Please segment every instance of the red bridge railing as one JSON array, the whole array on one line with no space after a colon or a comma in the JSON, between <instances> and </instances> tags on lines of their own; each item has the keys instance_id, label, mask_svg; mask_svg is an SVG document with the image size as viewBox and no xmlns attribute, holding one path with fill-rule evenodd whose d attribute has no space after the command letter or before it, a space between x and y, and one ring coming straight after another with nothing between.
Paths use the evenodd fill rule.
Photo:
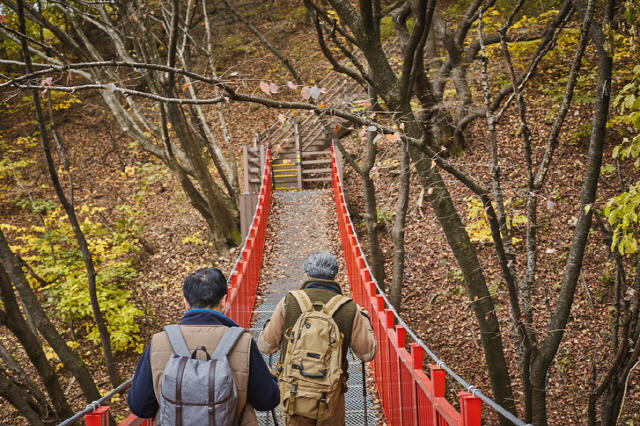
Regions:
<instances>
[{"instance_id":1,"label":"red bridge railing","mask_svg":"<svg viewBox=\"0 0 640 426\"><path fill-rule=\"evenodd\" d=\"M227 306L224 313L242 327L248 328L254 307L262 264L266 235L268 218L270 210L272 193L271 149L268 149L266 157L259 198L251 225L247 234L243 247L236 264L229 278L230 283Z\"/></svg>"},{"instance_id":2,"label":"red bridge railing","mask_svg":"<svg viewBox=\"0 0 640 426\"><path fill-rule=\"evenodd\" d=\"M459 392L460 412L445 399L446 382L446 370L436 365L429 365L430 377L423 371L424 348L417 343L409 343L407 350L407 328L396 324L396 314L387 304L385 298L378 290L361 249L346 205L341 178L336 165L335 147L332 146L332 179L341 243L352 294L355 301L369 312L378 344L378 351L372 366L376 386L387 423L394 426L421 425L452 425L479 426L482 422L482 400L469 392Z\"/></svg>"},{"instance_id":3,"label":"red bridge railing","mask_svg":"<svg viewBox=\"0 0 640 426\"><path fill-rule=\"evenodd\" d=\"M259 196L253 219L237 261L228 279L228 303L223 313L242 327L248 328L255 301L260 274L262 266L268 219L270 210L272 193L271 151L269 148L266 157ZM107 426L109 422L109 406L101 406L102 399L91 404L84 410L61 424L69 424L84 417L87 426ZM153 419L140 419L132 413L118 426L153 426ZM125 388L131 381L130 379L120 387Z\"/></svg>"}]
</instances>

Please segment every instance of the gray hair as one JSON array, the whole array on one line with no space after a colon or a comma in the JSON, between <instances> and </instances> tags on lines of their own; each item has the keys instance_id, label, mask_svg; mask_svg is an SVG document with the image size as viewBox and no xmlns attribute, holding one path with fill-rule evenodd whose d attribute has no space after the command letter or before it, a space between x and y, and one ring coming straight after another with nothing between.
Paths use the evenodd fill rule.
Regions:
<instances>
[{"instance_id":1,"label":"gray hair","mask_svg":"<svg viewBox=\"0 0 640 426\"><path fill-rule=\"evenodd\" d=\"M331 254L327 252L313 252L308 255L303 264L304 271L309 277L329 280L333 280L337 274L338 270L338 264L336 258Z\"/></svg>"}]
</instances>

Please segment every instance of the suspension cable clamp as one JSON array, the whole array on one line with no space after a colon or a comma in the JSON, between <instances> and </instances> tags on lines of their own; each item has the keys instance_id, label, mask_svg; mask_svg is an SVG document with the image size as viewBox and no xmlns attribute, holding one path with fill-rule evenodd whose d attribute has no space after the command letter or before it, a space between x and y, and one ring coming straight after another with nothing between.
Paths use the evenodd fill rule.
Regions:
<instances>
[{"instance_id":1,"label":"suspension cable clamp","mask_svg":"<svg viewBox=\"0 0 640 426\"><path fill-rule=\"evenodd\" d=\"M473 397L474 397L478 396L475 394L479 392L479 389L476 387L472 385L470 385L467 391L471 393Z\"/></svg>"},{"instance_id":2,"label":"suspension cable clamp","mask_svg":"<svg viewBox=\"0 0 640 426\"><path fill-rule=\"evenodd\" d=\"M87 405L86 410L94 411L101 406L100 402L96 400Z\"/></svg>"}]
</instances>

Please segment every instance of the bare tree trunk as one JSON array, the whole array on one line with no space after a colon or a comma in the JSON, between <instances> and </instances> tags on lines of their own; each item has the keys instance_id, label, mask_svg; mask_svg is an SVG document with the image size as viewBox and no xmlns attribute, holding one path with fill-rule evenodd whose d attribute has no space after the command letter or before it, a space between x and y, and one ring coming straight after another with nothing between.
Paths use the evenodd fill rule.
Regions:
<instances>
[{"instance_id":1,"label":"bare tree trunk","mask_svg":"<svg viewBox=\"0 0 640 426\"><path fill-rule=\"evenodd\" d=\"M42 413L36 411L35 408L37 407L27 392L14 384L2 369L0 369L0 395L6 399L20 411L25 417L31 425L38 426L44 426L45 424L41 419Z\"/></svg>"},{"instance_id":2,"label":"bare tree trunk","mask_svg":"<svg viewBox=\"0 0 640 426\"><path fill-rule=\"evenodd\" d=\"M458 264L461 270L478 326L494 398L496 402L512 413L516 413L515 402L511 387L511 383L506 362L499 323L496 314L496 308L487 287L484 275L474 247L457 212L441 176L435 168L431 168L430 158L416 148L410 147L410 155L422 184L427 194L431 205L434 210ZM502 425L507 425L511 423L502 417L500 419Z\"/></svg>"},{"instance_id":3,"label":"bare tree trunk","mask_svg":"<svg viewBox=\"0 0 640 426\"><path fill-rule=\"evenodd\" d=\"M367 30L373 25L373 7L371 1L363 0L359 2L359 10L354 10L349 2L342 0L329 0L343 23L351 29L369 65L370 77L389 110L395 113L394 120L409 138L422 139L423 146L419 148L411 143L409 147L409 155L450 246L462 271L469 298L477 320L494 397L497 402L512 413L516 412L508 369L504 354L501 334L494 303L489 293L479 260L442 177L435 167L435 159L425 154L431 144L430 133L424 129L424 123L417 122L410 106L412 81L427 79L417 76L423 68L416 64L422 61L424 43L430 27L430 21L435 3L425 0L420 1L411 9L418 11L409 44L415 48L406 48L402 75L397 78L382 48L379 37ZM506 419L500 418L502 425L510 424ZM421 87L428 90L428 83ZM473 19L466 23L471 26Z\"/></svg>"},{"instance_id":4,"label":"bare tree trunk","mask_svg":"<svg viewBox=\"0 0 640 426\"><path fill-rule=\"evenodd\" d=\"M101 398L98 390L85 364L68 346L49 319L30 286L25 276L15 255L10 249L9 245L4 235L0 229L0 259L10 279L16 288L25 307L30 313L37 328L56 353L64 365L74 375L88 402Z\"/></svg>"},{"instance_id":5,"label":"bare tree trunk","mask_svg":"<svg viewBox=\"0 0 640 426\"><path fill-rule=\"evenodd\" d=\"M548 372L562 339L571 309L576 286L580 274L584 252L591 225L593 211L591 209L595 200L602 159L602 156L611 91L612 59L611 46L613 41L605 39L610 35L602 31L602 27L594 23L591 26L591 35L597 48L598 64L598 74L596 88L596 99L586 167L577 214L578 218L568 256L564 277L557 304L549 325L550 330L532 364L532 382L533 386L532 405L532 418L534 425L547 425L546 402L546 391ZM605 7L605 15L602 25L608 28L612 19L611 12L612 0L607 0Z\"/></svg>"},{"instance_id":6,"label":"bare tree trunk","mask_svg":"<svg viewBox=\"0 0 640 426\"><path fill-rule=\"evenodd\" d=\"M6 325L16 337L22 346L42 381L52 401L56 415L60 418L70 417L73 413L64 395L64 393L54 370L49 363L42 348L42 345L38 336L32 332L26 321L20 312L18 302L16 298L8 275L2 263L0 263L0 294L6 313Z\"/></svg>"},{"instance_id":7,"label":"bare tree trunk","mask_svg":"<svg viewBox=\"0 0 640 426\"><path fill-rule=\"evenodd\" d=\"M223 104L218 104L217 109L218 117L229 159L230 164L229 166L231 179L235 194L240 194L240 189L238 167L238 162L231 143L231 137L229 133L223 111ZM214 78L217 78L216 68L213 61L214 53L211 38L211 32L207 8L206 0L202 0L202 5L203 17L205 28L207 44L207 48L206 52L208 64L211 69L211 73ZM214 142L214 147L218 156L223 157L219 149ZM217 96L219 92L218 87L215 87L215 92Z\"/></svg>"},{"instance_id":8,"label":"bare tree trunk","mask_svg":"<svg viewBox=\"0 0 640 426\"><path fill-rule=\"evenodd\" d=\"M33 398L37 402L38 410L43 413L42 418L51 418L54 411L47 400L45 394L40 391L39 387L28 375L25 370L21 367L19 363L6 347L0 341L0 357L6 366L7 373L8 375L13 374L13 381L16 382L28 392ZM6 313L0 310L0 324L6 325ZM62 418L62 416L57 415L54 417ZM69 417L72 413L68 415Z\"/></svg>"},{"instance_id":9,"label":"bare tree trunk","mask_svg":"<svg viewBox=\"0 0 640 426\"><path fill-rule=\"evenodd\" d=\"M66 212L81 252L84 263L87 271L88 287L94 317L100 336L106 365L111 382L115 386L119 385L121 381L114 363L112 352L109 332L98 302L96 283L96 272L86 239L76 218L74 207L67 199L62 189L51 153L47 131L37 90L33 90L32 94L36 118L39 125L41 140L51 180L57 195ZM32 72L31 62L26 38L22 35L22 47L27 73ZM23 0L18 0L18 11L20 32L26 35L26 28L23 10Z\"/></svg>"},{"instance_id":10,"label":"bare tree trunk","mask_svg":"<svg viewBox=\"0 0 640 426\"><path fill-rule=\"evenodd\" d=\"M349 165L354 169L361 179L363 186L363 192L365 199L365 221L369 254L368 258L370 262L371 272L381 288L384 288L386 278L384 269L385 261L379 240L379 230L377 204L375 186L370 174L377 155L377 149L374 140L375 132L368 132L367 139L367 147L363 164L358 164L348 152L344 148L338 139L334 138L334 141Z\"/></svg>"},{"instance_id":11,"label":"bare tree trunk","mask_svg":"<svg viewBox=\"0 0 640 426\"><path fill-rule=\"evenodd\" d=\"M402 298L402 291L404 274L405 256L405 228L410 186L410 162L407 144L402 141L398 141L399 154L400 160L399 168L400 174L400 185L398 197L396 204L394 223L392 231L393 244L394 248L392 279L390 294L390 300L396 309L400 309Z\"/></svg>"},{"instance_id":12,"label":"bare tree trunk","mask_svg":"<svg viewBox=\"0 0 640 426\"><path fill-rule=\"evenodd\" d=\"M190 160L197 181L202 192L202 197L205 202L211 218L215 222L210 224L210 228L214 242L218 248L227 245L236 245L240 243L240 235L238 223L235 216L231 211L232 206L224 200L224 196L212 179L203 155L203 146L198 143L194 136L189 130L183 110L177 105L173 103L165 104L167 115L186 155ZM179 17L180 13L180 3L173 1L167 65L173 67L176 62ZM168 97L172 97L174 92L175 73L169 72L165 89Z\"/></svg>"},{"instance_id":13,"label":"bare tree trunk","mask_svg":"<svg viewBox=\"0 0 640 426\"><path fill-rule=\"evenodd\" d=\"M363 182L364 190L366 211L365 214L367 233L367 237L372 270L374 276L381 288L385 287L386 278L384 253L383 253L380 242L378 218L377 205L375 186L371 176L371 171L375 163L377 155L376 136L376 132L367 132L367 144L365 158L365 162L360 175ZM379 109L377 90L369 84L368 89L369 101L373 112Z\"/></svg>"},{"instance_id":14,"label":"bare tree trunk","mask_svg":"<svg viewBox=\"0 0 640 426\"><path fill-rule=\"evenodd\" d=\"M360 175L363 185L363 189L365 200L365 220L369 253L368 257L371 262L371 267L374 277L382 289L385 287L386 274L384 269L385 261L379 240L379 227L375 185L369 173L365 173Z\"/></svg>"}]
</instances>

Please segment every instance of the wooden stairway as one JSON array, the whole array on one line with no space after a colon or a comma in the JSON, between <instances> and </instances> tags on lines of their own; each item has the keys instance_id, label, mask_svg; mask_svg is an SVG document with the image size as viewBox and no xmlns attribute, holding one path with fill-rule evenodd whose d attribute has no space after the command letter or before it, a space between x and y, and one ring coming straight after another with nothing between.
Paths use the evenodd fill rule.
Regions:
<instances>
[{"instance_id":1,"label":"wooden stairway","mask_svg":"<svg viewBox=\"0 0 640 426\"><path fill-rule=\"evenodd\" d=\"M288 118L285 123L277 122L264 131L256 135L254 139L272 147L273 182L275 190L294 190L311 189L330 185L331 180L330 153L329 148L335 135L332 128L340 122L331 118L321 121L313 111L306 111L295 116L291 114L284 115ZM359 99L366 99L366 95L363 89L350 79L335 73L331 73L317 85L327 92L317 101L339 107L346 108L353 107L352 100Z\"/></svg>"}]
</instances>

